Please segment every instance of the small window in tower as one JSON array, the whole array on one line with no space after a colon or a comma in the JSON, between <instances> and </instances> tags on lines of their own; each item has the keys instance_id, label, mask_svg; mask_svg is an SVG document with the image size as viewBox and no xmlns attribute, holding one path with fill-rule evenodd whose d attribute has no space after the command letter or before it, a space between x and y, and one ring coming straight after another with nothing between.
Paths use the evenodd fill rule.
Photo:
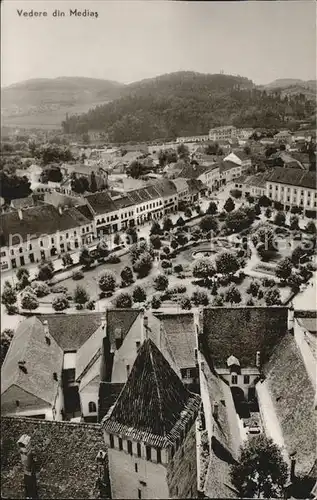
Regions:
<instances>
[{"instance_id":1,"label":"small window in tower","mask_svg":"<svg viewBox=\"0 0 317 500\"><path fill-rule=\"evenodd\" d=\"M151 448L150 446L146 446L146 458L147 460L151 460Z\"/></svg>"},{"instance_id":2,"label":"small window in tower","mask_svg":"<svg viewBox=\"0 0 317 500\"><path fill-rule=\"evenodd\" d=\"M110 435L110 447L113 448L114 448L114 437L111 433Z\"/></svg>"},{"instance_id":3,"label":"small window in tower","mask_svg":"<svg viewBox=\"0 0 317 500\"><path fill-rule=\"evenodd\" d=\"M97 410L95 402L89 402L88 408L90 413L93 413L97 411Z\"/></svg>"},{"instance_id":4,"label":"small window in tower","mask_svg":"<svg viewBox=\"0 0 317 500\"><path fill-rule=\"evenodd\" d=\"M138 489L138 499L142 499L142 493L141 489Z\"/></svg>"},{"instance_id":5,"label":"small window in tower","mask_svg":"<svg viewBox=\"0 0 317 500\"><path fill-rule=\"evenodd\" d=\"M137 446L137 453L138 457L141 457L141 445L138 441Z\"/></svg>"},{"instance_id":6,"label":"small window in tower","mask_svg":"<svg viewBox=\"0 0 317 500\"><path fill-rule=\"evenodd\" d=\"M131 455L133 454L132 451L132 442L128 440L127 443L127 449L129 454Z\"/></svg>"},{"instance_id":7,"label":"small window in tower","mask_svg":"<svg viewBox=\"0 0 317 500\"><path fill-rule=\"evenodd\" d=\"M118 438L119 444L119 450L121 451L123 448L123 442L121 437Z\"/></svg>"},{"instance_id":8,"label":"small window in tower","mask_svg":"<svg viewBox=\"0 0 317 500\"><path fill-rule=\"evenodd\" d=\"M138 465L139 464L135 463L135 472L138 472Z\"/></svg>"},{"instance_id":9,"label":"small window in tower","mask_svg":"<svg viewBox=\"0 0 317 500\"><path fill-rule=\"evenodd\" d=\"M234 386L235 385L238 383L238 376L236 375L232 375L231 382Z\"/></svg>"}]
</instances>

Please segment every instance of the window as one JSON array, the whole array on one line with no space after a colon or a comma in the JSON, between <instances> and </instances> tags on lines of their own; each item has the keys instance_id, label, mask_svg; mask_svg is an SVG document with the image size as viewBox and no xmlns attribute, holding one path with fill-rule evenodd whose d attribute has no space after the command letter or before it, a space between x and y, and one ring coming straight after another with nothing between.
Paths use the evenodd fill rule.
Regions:
<instances>
[{"instance_id":1,"label":"window","mask_svg":"<svg viewBox=\"0 0 317 500\"><path fill-rule=\"evenodd\" d=\"M119 446L119 447L120 452L123 448L123 442L121 437L118 438Z\"/></svg>"},{"instance_id":2,"label":"window","mask_svg":"<svg viewBox=\"0 0 317 500\"><path fill-rule=\"evenodd\" d=\"M128 440L127 443L127 449L129 454L132 455L132 442Z\"/></svg>"},{"instance_id":3,"label":"window","mask_svg":"<svg viewBox=\"0 0 317 500\"><path fill-rule=\"evenodd\" d=\"M14 256L14 250L12 248L10 252L12 256L13 254Z\"/></svg>"},{"instance_id":4,"label":"window","mask_svg":"<svg viewBox=\"0 0 317 500\"><path fill-rule=\"evenodd\" d=\"M62 241L63 240L63 236L61 234L60 236L60 241Z\"/></svg>"},{"instance_id":5,"label":"window","mask_svg":"<svg viewBox=\"0 0 317 500\"><path fill-rule=\"evenodd\" d=\"M130 369L130 365L126 365L126 368L127 376L129 376Z\"/></svg>"},{"instance_id":6,"label":"window","mask_svg":"<svg viewBox=\"0 0 317 500\"><path fill-rule=\"evenodd\" d=\"M66 238L70 237L69 236L69 233L66 233Z\"/></svg>"},{"instance_id":7,"label":"window","mask_svg":"<svg viewBox=\"0 0 317 500\"><path fill-rule=\"evenodd\" d=\"M135 472L138 472L138 466L136 462L135 465Z\"/></svg>"},{"instance_id":8,"label":"window","mask_svg":"<svg viewBox=\"0 0 317 500\"><path fill-rule=\"evenodd\" d=\"M136 341L136 351L138 352L140 348L141 343L139 342L141 341Z\"/></svg>"},{"instance_id":9,"label":"window","mask_svg":"<svg viewBox=\"0 0 317 500\"><path fill-rule=\"evenodd\" d=\"M74 231L74 236L78 235L77 234L77 233L78 232Z\"/></svg>"},{"instance_id":10,"label":"window","mask_svg":"<svg viewBox=\"0 0 317 500\"><path fill-rule=\"evenodd\" d=\"M236 375L232 375L231 379L231 383L233 384L237 384L238 382L238 376Z\"/></svg>"},{"instance_id":11,"label":"window","mask_svg":"<svg viewBox=\"0 0 317 500\"><path fill-rule=\"evenodd\" d=\"M29 250L32 250L32 244L29 245Z\"/></svg>"},{"instance_id":12,"label":"window","mask_svg":"<svg viewBox=\"0 0 317 500\"><path fill-rule=\"evenodd\" d=\"M41 239L40 244L40 246L43 247L43 241Z\"/></svg>"},{"instance_id":13,"label":"window","mask_svg":"<svg viewBox=\"0 0 317 500\"><path fill-rule=\"evenodd\" d=\"M244 375L244 384L249 384L250 382L250 376L248 375Z\"/></svg>"},{"instance_id":14,"label":"window","mask_svg":"<svg viewBox=\"0 0 317 500\"><path fill-rule=\"evenodd\" d=\"M159 448L157 448L157 463L161 463L161 449Z\"/></svg>"},{"instance_id":15,"label":"window","mask_svg":"<svg viewBox=\"0 0 317 500\"><path fill-rule=\"evenodd\" d=\"M142 493L141 489L138 489L138 499L142 499Z\"/></svg>"},{"instance_id":16,"label":"window","mask_svg":"<svg viewBox=\"0 0 317 500\"><path fill-rule=\"evenodd\" d=\"M113 448L114 448L114 437L111 433L109 437L110 437L110 447Z\"/></svg>"},{"instance_id":17,"label":"window","mask_svg":"<svg viewBox=\"0 0 317 500\"><path fill-rule=\"evenodd\" d=\"M151 460L151 448L150 446L146 446L146 458L147 460Z\"/></svg>"},{"instance_id":18,"label":"window","mask_svg":"<svg viewBox=\"0 0 317 500\"><path fill-rule=\"evenodd\" d=\"M89 410L90 413L95 412L97 411L95 402L89 402L88 406Z\"/></svg>"},{"instance_id":19,"label":"window","mask_svg":"<svg viewBox=\"0 0 317 500\"><path fill-rule=\"evenodd\" d=\"M138 441L137 446L137 456L140 457L141 457L141 445Z\"/></svg>"},{"instance_id":20,"label":"window","mask_svg":"<svg viewBox=\"0 0 317 500\"><path fill-rule=\"evenodd\" d=\"M5 257L6 256L6 252L4 251L1 252L1 257Z\"/></svg>"},{"instance_id":21,"label":"window","mask_svg":"<svg viewBox=\"0 0 317 500\"><path fill-rule=\"evenodd\" d=\"M19 400L16 400L16 406L19 407L20 405L20 404Z\"/></svg>"}]
</instances>

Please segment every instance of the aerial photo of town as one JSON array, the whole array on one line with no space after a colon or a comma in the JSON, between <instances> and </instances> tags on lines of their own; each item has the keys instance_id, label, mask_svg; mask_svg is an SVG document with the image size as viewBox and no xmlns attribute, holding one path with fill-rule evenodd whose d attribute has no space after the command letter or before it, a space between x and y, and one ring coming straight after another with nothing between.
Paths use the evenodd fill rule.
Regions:
<instances>
[{"instance_id":1,"label":"aerial photo of town","mask_svg":"<svg viewBox=\"0 0 317 500\"><path fill-rule=\"evenodd\" d=\"M2 4L1 143L1 498L6 499L304 499L317 499L316 416L317 355L316 142L316 3L311 1L237 2L24 0L5 0Z\"/></svg>"}]
</instances>

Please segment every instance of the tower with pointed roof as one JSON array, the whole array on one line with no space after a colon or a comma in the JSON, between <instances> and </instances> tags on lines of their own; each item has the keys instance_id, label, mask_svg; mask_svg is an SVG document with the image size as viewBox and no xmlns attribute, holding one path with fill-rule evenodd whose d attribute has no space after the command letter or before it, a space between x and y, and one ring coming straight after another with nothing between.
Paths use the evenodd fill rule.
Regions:
<instances>
[{"instance_id":1,"label":"tower with pointed roof","mask_svg":"<svg viewBox=\"0 0 317 500\"><path fill-rule=\"evenodd\" d=\"M196 495L197 487L195 423L200 404L200 396L188 391L155 344L150 339L146 339L141 347L128 379L117 400L102 421L105 440L108 446L109 468L112 498L190 498Z\"/></svg>"}]
</instances>

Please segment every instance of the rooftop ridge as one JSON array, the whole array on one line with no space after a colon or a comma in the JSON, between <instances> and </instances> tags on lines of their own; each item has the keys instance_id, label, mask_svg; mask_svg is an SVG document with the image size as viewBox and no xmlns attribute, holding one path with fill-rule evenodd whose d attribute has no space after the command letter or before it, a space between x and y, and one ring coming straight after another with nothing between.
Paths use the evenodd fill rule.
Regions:
<instances>
[{"instance_id":1,"label":"rooftop ridge","mask_svg":"<svg viewBox=\"0 0 317 500\"><path fill-rule=\"evenodd\" d=\"M16 416L12 417L8 416L1 416L0 422L4 420L16 422L14 421L21 421L33 423L40 425L70 426L84 428L101 428L101 424L99 423L76 422L51 420L39 419L30 417Z\"/></svg>"}]
</instances>

